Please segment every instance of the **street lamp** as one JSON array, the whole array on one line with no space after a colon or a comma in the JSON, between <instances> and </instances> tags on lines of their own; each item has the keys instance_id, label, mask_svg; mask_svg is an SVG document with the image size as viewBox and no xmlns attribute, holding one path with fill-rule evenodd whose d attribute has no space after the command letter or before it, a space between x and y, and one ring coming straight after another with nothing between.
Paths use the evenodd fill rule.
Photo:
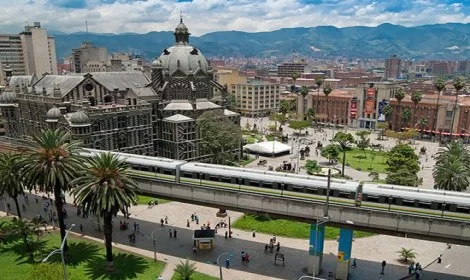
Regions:
<instances>
[{"instance_id":1,"label":"street lamp","mask_svg":"<svg viewBox=\"0 0 470 280\"><path fill-rule=\"evenodd\" d=\"M222 267L222 266L219 262L220 257L226 254L227 254L230 259L232 256L232 254L228 252L224 252L220 254L217 258L217 263L219 267L220 277L221 280L223 280Z\"/></svg>"},{"instance_id":2,"label":"street lamp","mask_svg":"<svg viewBox=\"0 0 470 280\"><path fill-rule=\"evenodd\" d=\"M67 280L67 276L66 269L64 254L64 248L67 237L71 230L75 225L73 223L66 233L63 240L61 245L59 249L53 250L47 257L42 260L43 263L47 262L47 261L52 255L61 253L62 266L63 265L64 280Z\"/></svg>"}]
</instances>

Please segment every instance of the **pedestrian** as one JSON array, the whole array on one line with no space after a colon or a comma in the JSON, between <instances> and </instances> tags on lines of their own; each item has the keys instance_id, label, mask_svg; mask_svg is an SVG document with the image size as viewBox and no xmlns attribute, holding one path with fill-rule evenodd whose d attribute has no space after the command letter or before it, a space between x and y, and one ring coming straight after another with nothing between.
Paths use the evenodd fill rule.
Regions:
<instances>
[{"instance_id":1,"label":"pedestrian","mask_svg":"<svg viewBox=\"0 0 470 280\"><path fill-rule=\"evenodd\" d=\"M265 253L268 253L269 245L270 244L266 244L264 250Z\"/></svg>"},{"instance_id":2,"label":"pedestrian","mask_svg":"<svg viewBox=\"0 0 470 280\"><path fill-rule=\"evenodd\" d=\"M172 229L169 229L169 238L172 238L173 236L173 234Z\"/></svg>"},{"instance_id":3,"label":"pedestrian","mask_svg":"<svg viewBox=\"0 0 470 280\"><path fill-rule=\"evenodd\" d=\"M174 229L173 233L175 240L177 237L177 231L178 230Z\"/></svg>"},{"instance_id":4,"label":"pedestrian","mask_svg":"<svg viewBox=\"0 0 470 280\"><path fill-rule=\"evenodd\" d=\"M226 268L229 269L230 267L230 260L228 257L225 262Z\"/></svg>"},{"instance_id":5,"label":"pedestrian","mask_svg":"<svg viewBox=\"0 0 470 280\"><path fill-rule=\"evenodd\" d=\"M165 226L164 225L164 221L163 218L161 218L160 223L161 223L161 227Z\"/></svg>"},{"instance_id":6,"label":"pedestrian","mask_svg":"<svg viewBox=\"0 0 470 280\"><path fill-rule=\"evenodd\" d=\"M135 221L133 225L134 225L134 231L137 231L137 224Z\"/></svg>"},{"instance_id":7,"label":"pedestrian","mask_svg":"<svg viewBox=\"0 0 470 280\"><path fill-rule=\"evenodd\" d=\"M225 239L229 238L228 237L228 231L225 231Z\"/></svg>"},{"instance_id":8,"label":"pedestrian","mask_svg":"<svg viewBox=\"0 0 470 280\"><path fill-rule=\"evenodd\" d=\"M194 214L191 214L191 220L194 221Z\"/></svg>"},{"instance_id":9,"label":"pedestrian","mask_svg":"<svg viewBox=\"0 0 470 280\"><path fill-rule=\"evenodd\" d=\"M26 195L24 195L25 202L28 206L29 204L29 197Z\"/></svg>"},{"instance_id":10,"label":"pedestrian","mask_svg":"<svg viewBox=\"0 0 470 280\"><path fill-rule=\"evenodd\" d=\"M160 276L156 279L159 280L163 280L163 278L164 277Z\"/></svg>"},{"instance_id":11,"label":"pedestrian","mask_svg":"<svg viewBox=\"0 0 470 280\"><path fill-rule=\"evenodd\" d=\"M168 218L169 217L165 216L165 224L168 224Z\"/></svg>"},{"instance_id":12,"label":"pedestrian","mask_svg":"<svg viewBox=\"0 0 470 280\"><path fill-rule=\"evenodd\" d=\"M276 244L276 236L274 235L272 239L274 244L275 242Z\"/></svg>"},{"instance_id":13,"label":"pedestrian","mask_svg":"<svg viewBox=\"0 0 470 280\"><path fill-rule=\"evenodd\" d=\"M190 223L188 218L186 226L189 227L190 227Z\"/></svg>"},{"instance_id":14,"label":"pedestrian","mask_svg":"<svg viewBox=\"0 0 470 280\"><path fill-rule=\"evenodd\" d=\"M384 270L386 265L386 261L384 259L381 264L381 273L379 274L384 275Z\"/></svg>"},{"instance_id":15,"label":"pedestrian","mask_svg":"<svg viewBox=\"0 0 470 280\"><path fill-rule=\"evenodd\" d=\"M414 263L411 263L408 267L408 273L409 275L413 272L414 268Z\"/></svg>"},{"instance_id":16,"label":"pedestrian","mask_svg":"<svg viewBox=\"0 0 470 280\"><path fill-rule=\"evenodd\" d=\"M79 224L80 232L83 233L83 225L81 224Z\"/></svg>"},{"instance_id":17,"label":"pedestrian","mask_svg":"<svg viewBox=\"0 0 470 280\"><path fill-rule=\"evenodd\" d=\"M8 212L11 212L11 206L8 202L7 205Z\"/></svg>"},{"instance_id":18,"label":"pedestrian","mask_svg":"<svg viewBox=\"0 0 470 280\"><path fill-rule=\"evenodd\" d=\"M415 265L415 271L417 272L420 268L421 267L418 261Z\"/></svg>"},{"instance_id":19,"label":"pedestrian","mask_svg":"<svg viewBox=\"0 0 470 280\"><path fill-rule=\"evenodd\" d=\"M257 237L256 236L256 230L253 230L252 235L253 238Z\"/></svg>"},{"instance_id":20,"label":"pedestrian","mask_svg":"<svg viewBox=\"0 0 470 280\"><path fill-rule=\"evenodd\" d=\"M22 206L23 211L26 211L26 207L23 203Z\"/></svg>"},{"instance_id":21,"label":"pedestrian","mask_svg":"<svg viewBox=\"0 0 470 280\"><path fill-rule=\"evenodd\" d=\"M354 258L351 266L355 268L357 267L356 258Z\"/></svg>"},{"instance_id":22,"label":"pedestrian","mask_svg":"<svg viewBox=\"0 0 470 280\"><path fill-rule=\"evenodd\" d=\"M280 250L280 243L279 241L276 245L276 252L279 252Z\"/></svg>"},{"instance_id":23,"label":"pedestrian","mask_svg":"<svg viewBox=\"0 0 470 280\"><path fill-rule=\"evenodd\" d=\"M193 254L197 254L197 247L195 246L193 246L193 250L192 248Z\"/></svg>"}]
</instances>

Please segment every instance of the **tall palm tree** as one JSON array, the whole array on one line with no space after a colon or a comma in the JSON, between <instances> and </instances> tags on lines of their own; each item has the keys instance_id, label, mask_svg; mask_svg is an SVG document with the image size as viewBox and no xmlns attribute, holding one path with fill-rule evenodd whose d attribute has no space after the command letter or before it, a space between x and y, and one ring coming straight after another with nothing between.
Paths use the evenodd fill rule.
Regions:
<instances>
[{"instance_id":1,"label":"tall palm tree","mask_svg":"<svg viewBox=\"0 0 470 280\"><path fill-rule=\"evenodd\" d=\"M317 84L318 96L316 104L316 112L318 112L319 104L319 98L321 85L322 85L324 81L322 80L324 79L319 78L318 77L315 81L316 86Z\"/></svg>"},{"instance_id":2,"label":"tall palm tree","mask_svg":"<svg viewBox=\"0 0 470 280\"><path fill-rule=\"evenodd\" d=\"M405 97L405 93L401 87L400 87L395 94L395 98L396 98L398 104L398 108L397 112L398 116L398 130L402 129L401 128L400 114L401 112L401 102L404 98Z\"/></svg>"},{"instance_id":3,"label":"tall palm tree","mask_svg":"<svg viewBox=\"0 0 470 280\"><path fill-rule=\"evenodd\" d=\"M116 155L107 152L96 155L88 161L89 169L81 172L77 178L73 182L75 188L71 191L75 196L75 202L84 208L86 212L103 218L106 253L107 267L113 269L112 238L112 217L116 215L119 211L126 213L126 208L137 202L137 184L129 176L130 166Z\"/></svg>"},{"instance_id":4,"label":"tall palm tree","mask_svg":"<svg viewBox=\"0 0 470 280\"><path fill-rule=\"evenodd\" d=\"M432 126L432 128L433 134L435 130L436 132L436 127L438 114L439 106L440 96L442 92L445 88L445 80L441 77L440 76L436 82L435 82L434 86L438 91L437 101L436 104L436 108L434 116Z\"/></svg>"},{"instance_id":5,"label":"tall palm tree","mask_svg":"<svg viewBox=\"0 0 470 280\"><path fill-rule=\"evenodd\" d=\"M324 87L323 92L326 97L326 105L327 119L329 119L329 113L328 98L329 94L333 91L332 90L328 85Z\"/></svg>"},{"instance_id":6,"label":"tall palm tree","mask_svg":"<svg viewBox=\"0 0 470 280\"><path fill-rule=\"evenodd\" d=\"M413 101L414 105L414 106L413 114L412 123L413 128L416 124L416 113L418 104L422 99L422 93L418 91L414 91L411 96L411 100Z\"/></svg>"},{"instance_id":7,"label":"tall palm tree","mask_svg":"<svg viewBox=\"0 0 470 280\"><path fill-rule=\"evenodd\" d=\"M470 183L470 154L461 141L452 141L447 145L445 149L437 153L436 159L436 163L433 170L433 175L435 182L435 188L446 190L459 191L467 190L466 189Z\"/></svg>"},{"instance_id":8,"label":"tall palm tree","mask_svg":"<svg viewBox=\"0 0 470 280\"><path fill-rule=\"evenodd\" d=\"M61 239L64 240L66 232L64 220L63 206L64 206L63 192L70 190L72 186L71 182L84 167L82 159L79 155L81 141L72 140L69 132L60 128L55 130L46 130L32 137L32 143L27 147L25 155L22 161L24 183L30 189L38 189L45 192L54 194L55 202L60 229ZM67 241L64 245L64 252L68 251Z\"/></svg>"},{"instance_id":9,"label":"tall palm tree","mask_svg":"<svg viewBox=\"0 0 470 280\"><path fill-rule=\"evenodd\" d=\"M191 275L196 271L196 267L194 263L190 263L188 259L185 259L187 260L183 263L180 259L180 264L177 264L175 269L174 270L178 275L179 276L178 279L181 280L189 280L191 279Z\"/></svg>"},{"instance_id":10,"label":"tall palm tree","mask_svg":"<svg viewBox=\"0 0 470 280\"><path fill-rule=\"evenodd\" d=\"M451 134L451 140L453 131L454 123L456 112L458 100L458 95L459 91L465 87L465 82L459 77L458 77L454 79L453 85L456 91L456 95L454 105L452 117L450 132Z\"/></svg>"},{"instance_id":11,"label":"tall palm tree","mask_svg":"<svg viewBox=\"0 0 470 280\"><path fill-rule=\"evenodd\" d=\"M18 196L24 194L24 187L22 181L22 177L20 171L20 165L19 163L20 159L19 155L17 155L6 153L0 153L0 194L6 193L14 200L16 207L18 216L21 220L21 214L19 205L18 200Z\"/></svg>"},{"instance_id":12,"label":"tall palm tree","mask_svg":"<svg viewBox=\"0 0 470 280\"><path fill-rule=\"evenodd\" d=\"M305 99L309 92L309 90L306 86L302 86L300 90L300 95L302 96L301 101L302 99L302 104L299 104L299 105L300 110L297 111L301 112L301 116L299 116L303 119L305 112L305 104L306 100Z\"/></svg>"}]
</instances>

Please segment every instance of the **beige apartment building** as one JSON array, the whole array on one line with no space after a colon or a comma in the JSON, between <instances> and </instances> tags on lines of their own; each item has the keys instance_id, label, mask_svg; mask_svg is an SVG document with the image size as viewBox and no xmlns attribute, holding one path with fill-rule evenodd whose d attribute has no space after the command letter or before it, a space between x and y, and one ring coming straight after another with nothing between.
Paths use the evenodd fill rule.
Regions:
<instances>
[{"instance_id":1,"label":"beige apartment building","mask_svg":"<svg viewBox=\"0 0 470 280\"><path fill-rule=\"evenodd\" d=\"M266 116L279 107L280 99L280 84L270 83L258 80L249 80L245 83L241 84L233 84L231 87L231 92L235 97L236 110L245 116L255 117Z\"/></svg>"},{"instance_id":2,"label":"beige apartment building","mask_svg":"<svg viewBox=\"0 0 470 280\"><path fill-rule=\"evenodd\" d=\"M57 74L57 65L55 43L54 37L48 36L46 29L42 28L40 22L34 22L34 24L25 26L24 31L19 34L0 34L0 84L6 83L6 76L5 69L11 69L11 75L15 76L24 75L33 75L40 76L46 73L53 74Z\"/></svg>"}]
</instances>

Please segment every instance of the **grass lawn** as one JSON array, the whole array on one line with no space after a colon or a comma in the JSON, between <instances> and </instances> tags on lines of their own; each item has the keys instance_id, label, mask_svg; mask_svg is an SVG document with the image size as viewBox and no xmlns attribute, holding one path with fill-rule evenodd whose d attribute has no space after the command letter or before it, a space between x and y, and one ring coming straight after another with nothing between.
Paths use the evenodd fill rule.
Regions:
<instances>
[{"instance_id":1,"label":"grass lawn","mask_svg":"<svg viewBox=\"0 0 470 280\"><path fill-rule=\"evenodd\" d=\"M235 221L232 225L235 228L250 230L255 230L258 232L288 237L306 239L310 238L310 224L282 219L273 219L261 216L249 215L244 215ZM325 234L325 239L335 239L339 234L339 228L326 227ZM356 231L354 233L357 238L372 236L376 234L366 232Z\"/></svg>"},{"instance_id":2,"label":"grass lawn","mask_svg":"<svg viewBox=\"0 0 470 280\"><path fill-rule=\"evenodd\" d=\"M386 173L386 169L388 166L386 163L386 157L387 153L383 151L373 151L367 148L365 151L366 156L364 156L364 153L361 149L354 148L346 153L346 163L351 167L357 170L362 171L375 171L379 173ZM371 157L372 151L375 155L373 162ZM342 160L342 153L339 157L340 160Z\"/></svg>"},{"instance_id":3,"label":"grass lawn","mask_svg":"<svg viewBox=\"0 0 470 280\"><path fill-rule=\"evenodd\" d=\"M95 242L82 238L70 235L68 238L69 243L70 256L67 262L67 267L68 279L78 280L85 279L105 279L109 280L132 279L154 280L162 273L164 266L164 262L160 262L154 263L153 259L147 258L132 254L113 248L115 271L109 273L105 271L105 249L102 243ZM49 260L48 264L39 264L31 262L24 254L24 247L22 242L17 240L7 240L6 244L0 244L0 255L1 279L16 280L39 280L62 279L62 268L59 255L52 256ZM44 257L52 251L60 246L60 235L57 233L46 233L41 239L44 246Z\"/></svg>"},{"instance_id":4,"label":"grass lawn","mask_svg":"<svg viewBox=\"0 0 470 280\"><path fill-rule=\"evenodd\" d=\"M196 272L193 273L190 279L193 280L216 280L220 279L218 277L214 277L206 274L200 273L196 271ZM175 273L174 273L171 279L172 280L179 280L182 278L179 278L179 274Z\"/></svg>"},{"instance_id":5,"label":"grass lawn","mask_svg":"<svg viewBox=\"0 0 470 280\"><path fill-rule=\"evenodd\" d=\"M170 200L162 199L161 198L144 195L138 195L138 204L141 205L148 205L148 204L151 200L155 200L158 201L158 204L162 204L171 202Z\"/></svg>"}]
</instances>

